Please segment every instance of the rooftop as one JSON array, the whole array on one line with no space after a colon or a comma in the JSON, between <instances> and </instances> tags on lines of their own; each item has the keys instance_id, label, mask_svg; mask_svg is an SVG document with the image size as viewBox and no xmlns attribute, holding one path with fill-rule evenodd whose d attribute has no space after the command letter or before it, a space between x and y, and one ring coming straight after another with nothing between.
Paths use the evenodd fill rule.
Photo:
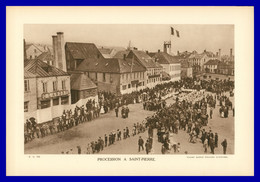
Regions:
<instances>
[{"instance_id":1,"label":"rooftop","mask_svg":"<svg viewBox=\"0 0 260 182\"><path fill-rule=\"evenodd\" d=\"M108 59L99 60L95 59L86 59L80 64L76 70L81 71L99 72L108 73L122 73L139 72L146 71L145 67L144 67L137 61L133 59L123 59L115 58L112 58Z\"/></svg>"},{"instance_id":2,"label":"rooftop","mask_svg":"<svg viewBox=\"0 0 260 182\"><path fill-rule=\"evenodd\" d=\"M127 58L133 58L135 56L144 67L149 68L162 68L162 67L159 63L155 62L156 61L143 51L135 50L131 50L128 55Z\"/></svg>"},{"instance_id":3,"label":"rooftop","mask_svg":"<svg viewBox=\"0 0 260 182\"><path fill-rule=\"evenodd\" d=\"M71 75L71 89L74 90L85 90L93 88L97 88L97 87L90 79L86 74L82 73L74 73L72 74Z\"/></svg>"},{"instance_id":4,"label":"rooftop","mask_svg":"<svg viewBox=\"0 0 260 182\"><path fill-rule=\"evenodd\" d=\"M36 76L37 77L47 77L60 76L64 76L69 75L69 74L53 66L51 66L48 64L38 59L33 59L29 60L25 60L24 65L24 75L27 76L28 76L32 74Z\"/></svg>"},{"instance_id":5,"label":"rooftop","mask_svg":"<svg viewBox=\"0 0 260 182\"><path fill-rule=\"evenodd\" d=\"M70 52L70 53L74 59L80 59L95 58L104 58L103 56L98 49L94 43L85 43L67 42L65 45L65 50Z\"/></svg>"},{"instance_id":6,"label":"rooftop","mask_svg":"<svg viewBox=\"0 0 260 182\"><path fill-rule=\"evenodd\" d=\"M221 60L215 59L210 59L209 61L204 64L205 65L218 65L220 61Z\"/></svg>"}]
</instances>

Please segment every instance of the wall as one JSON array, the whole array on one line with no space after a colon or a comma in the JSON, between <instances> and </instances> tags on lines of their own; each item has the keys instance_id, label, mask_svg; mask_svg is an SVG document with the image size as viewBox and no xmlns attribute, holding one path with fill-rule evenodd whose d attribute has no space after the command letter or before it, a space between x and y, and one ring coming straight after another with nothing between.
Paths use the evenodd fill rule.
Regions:
<instances>
[{"instance_id":1,"label":"wall","mask_svg":"<svg viewBox=\"0 0 260 182\"><path fill-rule=\"evenodd\" d=\"M42 85L45 81L47 84L47 91L48 93L53 92L53 82L56 81L57 81L57 90L62 90L62 80L65 80L65 84L66 90L68 90L70 93L70 76L69 76L65 75L67 76L50 77L46 77L38 78L37 81L37 98L42 97L43 91L43 85Z\"/></svg>"},{"instance_id":2,"label":"wall","mask_svg":"<svg viewBox=\"0 0 260 182\"><path fill-rule=\"evenodd\" d=\"M90 72L89 75L89 77L97 83L98 89L100 91L110 91L110 92L119 94L120 92L120 74L114 73L105 73L105 82L103 79L103 73L97 73L97 81L96 78L96 73L94 72Z\"/></svg>"},{"instance_id":3,"label":"wall","mask_svg":"<svg viewBox=\"0 0 260 182\"><path fill-rule=\"evenodd\" d=\"M33 45L31 45L26 51L27 59L34 59L40 55L41 53L42 55L42 51L41 51Z\"/></svg>"},{"instance_id":4,"label":"wall","mask_svg":"<svg viewBox=\"0 0 260 182\"><path fill-rule=\"evenodd\" d=\"M132 73L124 73L120 75L120 93L123 94L130 93L134 91L138 91L145 88L146 84L146 72L134 72ZM138 80L138 81L143 83L143 84L137 87L136 86L131 84L131 81L135 81L133 80ZM124 86L126 86L126 89L123 89ZM130 88L128 88L128 86L130 83Z\"/></svg>"},{"instance_id":5,"label":"wall","mask_svg":"<svg viewBox=\"0 0 260 182\"><path fill-rule=\"evenodd\" d=\"M29 78L27 79L23 79L25 80L29 80L29 84L30 90L26 92L24 92L24 102L29 102L28 105L28 112L24 112L24 121L27 121L25 120L31 117L36 117L37 115L36 110L37 112L37 103L36 86L36 78Z\"/></svg>"}]
</instances>

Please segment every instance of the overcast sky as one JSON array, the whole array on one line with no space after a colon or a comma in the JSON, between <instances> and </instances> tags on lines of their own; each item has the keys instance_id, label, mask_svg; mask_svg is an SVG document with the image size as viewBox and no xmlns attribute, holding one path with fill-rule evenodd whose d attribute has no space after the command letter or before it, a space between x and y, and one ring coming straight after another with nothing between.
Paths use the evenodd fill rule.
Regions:
<instances>
[{"instance_id":1,"label":"overcast sky","mask_svg":"<svg viewBox=\"0 0 260 182\"><path fill-rule=\"evenodd\" d=\"M99 46L117 46L126 48L131 40L132 45L140 50L147 50L151 52L157 51L159 49L163 50L163 42L171 40L172 42L172 50L175 54L176 50L183 51L191 51L195 50L201 52L205 49L215 53L220 47L222 51L222 55L227 54L229 55L230 48L234 49L234 25L166 25L152 24L154 25L146 24L109 24L85 25L79 24L71 25L49 25L35 24L33 25L24 25L24 37L27 43L28 42L47 44L52 44L52 38L51 36L56 34L56 32L64 32L64 38L65 42L80 42L93 43ZM172 27L180 32L180 38L176 38L176 33L172 37L170 27Z\"/></svg>"}]
</instances>

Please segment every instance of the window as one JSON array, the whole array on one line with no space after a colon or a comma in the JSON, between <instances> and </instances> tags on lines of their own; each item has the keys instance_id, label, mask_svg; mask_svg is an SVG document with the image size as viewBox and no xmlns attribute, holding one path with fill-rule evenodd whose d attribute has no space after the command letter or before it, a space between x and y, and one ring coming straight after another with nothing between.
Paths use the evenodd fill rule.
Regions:
<instances>
[{"instance_id":1,"label":"window","mask_svg":"<svg viewBox=\"0 0 260 182\"><path fill-rule=\"evenodd\" d=\"M50 107L50 100L43 100L45 101L41 101L41 109L47 108Z\"/></svg>"},{"instance_id":2,"label":"window","mask_svg":"<svg viewBox=\"0 0 260 182\"><path fill-rule=\"evenodd\" d=\"M103 75L103 82L106 82L106 76L104 72Z\"/></svg>"},{"instance_id":3,"label":"window","mask_svg":"<svg viewBox=\"0 0 260 182\"><path fill-rule=\"evenodd\" d=\"M53 98L53 106L59 105L59 97L55 98Z\"/></svg>"},{"instance_id":4,"label":"window","mask_svg":"<svg viewBox=\"0 0 260 182\"><path fill-rule=\"evenodd\" d=\"M24 91L26 92L30 91L29 80L24 80Z\"/></svg>"},{"instance_id":5,"label":"window","mask_svg":"<svg viewBox=\"0 0 260 182\"><path fill-rule=\"evenodd\" d=\"M98 77L97 72L95 74L95 79L97 82Z\"/></svg>"},{"instance_id":6,"label":"window","mask_svg":"<svg viewBox=\"0 0 260 182\"><path fill-rule=\"evenodd\" d=\"M62 80L62 90L66 90L66 84L65 80Z\"/></svg>"},{"instance_id":7,"label":"window","mask_svg":"<svg viewBox=\"0 0 260 182\"><path fill-rule=\"evenodd\" d=\"M38 52L36 51L38 50L34 49L34 53Z\"/></svg>"},{"instance_id":8,"label":"window","mask_svg":"<svg viewBox=\"0 0 260 182\"><path fill-rule=\"evenodd\" d=\"M124 74L122 74L122 80L124 80Z\"/></svg>"},{"instance_id":9,"label":"window","mask_svg":"<svg viewBox=\"0 0 260 182\"><path fill-rule=\"evenodd\" d=\"M47 83L45 81L43 84L43 92L46 93L47 91Z\"/></svg>"},{"instance_id":10,"label":"window","mask_svg":"<svg viewBox=\"0 0 260 182\"><path fill-rule=\"evenodd\" d=\"M61 105L65 105L69 103L69 97L67 96L63 96L65 97L61 97Z\"/></svg>"},{"instance_id":11,"label":"window","mask_svg":"<svg viewBox=\"0 0 260 182\"><path fill-rule=\"evenodd\" d=\"M24 102L24 112L28 112L28 108L29 102L27 101L28 102Z\"/></svg>"},{"instance_id":12,"label":"window","mask_svg":"<svg viewBox=\"0 0 260 182\"><path fill-rule=\"evenodd\" d=\"M54 81L53 84L53 91L57 91L57 81Z\"/></svg>"},{"instance_id":13,"label":"window","mask_svg":"<svg viewBox=\"0 0 260 182\"><path fill-rule=\"evenodd\" d=\"M131 84L128 84L128 88L131 88Z\"/></svg>"},{"instance_id":14,"label":"window","mask_svg":"<svg viewBox=\"0 0 260 182\"><path fill-rule=\"evenodd\" d=\"M126 90L127 88L126 84L125 86L124 84L122 87L122 90Z\"/></svg>"}]
</instances>

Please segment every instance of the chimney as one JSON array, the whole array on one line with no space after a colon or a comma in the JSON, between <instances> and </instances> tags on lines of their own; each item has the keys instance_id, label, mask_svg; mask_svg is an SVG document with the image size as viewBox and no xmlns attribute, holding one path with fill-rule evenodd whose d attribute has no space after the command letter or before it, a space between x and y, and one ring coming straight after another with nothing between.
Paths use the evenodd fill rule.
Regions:
<instances>
[{"instance_id":1,"label":"chimney","mask_svg":"<svg viewBox=\"0 0 260 182\"><path fill-rule=\"evenodd\" d=\"M64 35L63 32L57 32L57 46L58 62L58 68L66 72L67 72L66 66L65 53Z\"/></svg>"},{"instance_id":2,"label":"chimney","mask_svg":"<svg viewBox=\"0 0 260 182\"><path fill-rule=\"evenodd\" d=\"M204 53L206 53L206 49L205 48Z\"/></svg>"},{"instance_id":3,"label":"chimney","mask_svg":"<svg viewBox=\"0 0 260 182\"><path fill-rule=\"evenodd\" d=\"M53 52L54 58L53 67L54 65L57 69L58 67L58 54L57 50L58 52L57 48L58 50L57 44L58 46L57 41L57 36L55 35L52 36L53 42L52 44L53 48Z\"/></svg>"},{"instance_id":4,"label":"chimney","mask_svg":"<svg viewBox=\"0 0 260 182\"><path fill-rule=\"evenodd\" d=\"M158 49L158 53L160 53L160 49Z\"/></svg>"},{"instance_id":5,"label":"chimney","mask_svg":"<svg viewBox=\"0 0 260 182\"><path fill-rule=\"evenodd\" d=\"M146 49L146 54L148 54L149 53Z\"/></svg>"},{"instance_id":6,"label":"chimney","mask_svg":"<svg viewBox=\"0 0 260 182\"><path fill-rule=\"evenodd\" d=\"M218 57L218 52L216 52L216 57Z\"/></svg>"},{"instance_id":7,"label":"chimney","mask_svg":"<svg viewBox=\"0 0 260 182\"><path fill-rule=\"evenodd\" d=\"M180 54L180 52L178 50L177 53L178 57Z\"/></svg>"},{"instance_id":8,"label":"chimney","mask_svg":"<svg viewBox=\"0 0 260 182\"><path fill-rule=\"evenodd\" d=\"M126 59L126 54L122 55L125 57L123 57L125 61Z\"/></svg>"},{"instance_id":9,"label":"chimney","mask_svg":"<svg viewBox=\"0 0 260 182\"><path fill-rule=\"evenodd\" d=\"M221 59L221 49L219 49L219 56L218 54L220 61Z\"/></svg>"}]
</instances>

